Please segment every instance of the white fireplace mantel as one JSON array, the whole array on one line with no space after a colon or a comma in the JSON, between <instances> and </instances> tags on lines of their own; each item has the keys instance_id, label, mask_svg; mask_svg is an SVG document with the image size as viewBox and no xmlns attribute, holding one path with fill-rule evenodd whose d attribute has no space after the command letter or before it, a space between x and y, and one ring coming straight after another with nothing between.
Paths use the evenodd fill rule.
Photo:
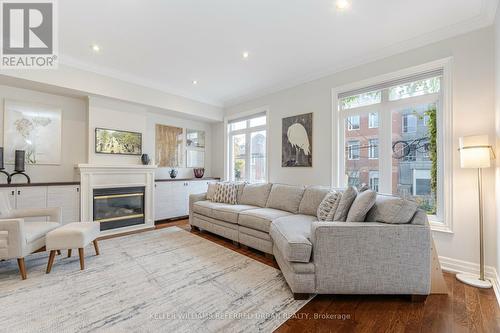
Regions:
<instances>
[{"instance_id":1,"label":"white fireplace mantel","mask_svg":"<svg viewBox=\"0 0 500 333\"><path fill-rule=\"evenodd\" d=\"M137 230L154 228L154 195L155 173L156 166L148 165L107 165L85 164L79 164L77 168L80 174L81 182L80 186L81 190L81 221L93 221L93 190L101 188L134 187L145 186L145 224L104 231L100 234L104 235L115 234Z\"/></svg>"}]
</instances>

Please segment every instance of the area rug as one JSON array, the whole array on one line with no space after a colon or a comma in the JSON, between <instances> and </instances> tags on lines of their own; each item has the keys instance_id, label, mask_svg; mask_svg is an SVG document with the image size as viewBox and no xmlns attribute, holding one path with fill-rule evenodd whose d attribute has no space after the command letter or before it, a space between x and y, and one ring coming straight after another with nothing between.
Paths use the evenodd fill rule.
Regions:
<instances>
[{"instance_id":1,"label":"area rug","mask_svg":"<svg viewBox=\"0 0 500 333\"><path fill-rule=\"evenodd\" d=\"M29 256L26 261L29 279L20 281L16 260L0 262L0 316L1 330L7 332L248 332L271 332L298 311L308 301L295 301L280 271L176 227L164 229L101 241L101 256L95 256L92 246L86 248L86 270L79 271L78 255L67 259L65 255L57 256L51 274L45 274L48 254L44 253Z\"/></svg>"}]
</instances>

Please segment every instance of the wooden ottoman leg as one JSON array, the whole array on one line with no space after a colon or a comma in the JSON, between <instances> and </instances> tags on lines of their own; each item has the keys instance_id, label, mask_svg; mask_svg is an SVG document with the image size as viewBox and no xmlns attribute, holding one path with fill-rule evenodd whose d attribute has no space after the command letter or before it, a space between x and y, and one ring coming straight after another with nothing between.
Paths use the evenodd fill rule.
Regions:
<instances>
[{"instance_id":1,"label":"wooden ottoman leg","mask_svg":"<svg viewBox=\"0 0 500 333\"><path fill-rule=\"evenodd\" d=\"M61 255L61 250L57 250L57 255Z\"/></svg>"},{"instance_id":2,"label":"wooden ottoman leg","mask_svg":"<svg viewBox=\"0 0 500 333\"><path fill-rule=\"evenodd\" d=\"M56 250L51 250L50 253L47 267L46 272L46 274L48 274L52 271L51 270L54 260L56 254Z\"/></svg>"},{"instance_id":3,"label":"wooden ottoman leg","mask_svg":"<svg viewBox=\"0 0 500 333\"><path fill-rule=\"evenodd\" d=\"M70 258L72 254L72 249L68 249L68 252L67 257Z\"/></svg>"},{"instance_id":4,"label":"wooden ottoman leg","mask_svg":"<svg viewBox=\"0 0 500 333\"><path fill-rule=\"evenodd\" d=\"M99 249L98 243L97 240L94 240L93 243L95 249L96 255L99 255L100 254Z\"/></svg>"},{"instance_id":5,"label":"wooden ottoman leg","mask_svg":"<svg viewBox=\"0 0 500 333\"><path fill-rule=\"evenodd\" d=\"M21 276L22 280L25 280L27 277L26 271L24 258L18 258L17 260L19 269Z\"/></svg>"},{"instance_id":6,"label":"wooden ottoman leg","mask_svg":"<svg viewBox=\"0 0 500 333\"><path fill-rule=\"evenodd\" d=\"M80 248L78 249L79 253L80 264L81 270L84 270L84 249L82 248Z\"/></svg>"}]
</instances>

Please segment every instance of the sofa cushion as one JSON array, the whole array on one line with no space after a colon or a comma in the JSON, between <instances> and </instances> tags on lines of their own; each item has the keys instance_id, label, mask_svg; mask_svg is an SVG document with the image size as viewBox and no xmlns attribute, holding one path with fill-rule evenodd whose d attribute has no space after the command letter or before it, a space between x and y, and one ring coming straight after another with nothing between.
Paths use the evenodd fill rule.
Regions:
<instances>
[{"instance_id":1,"label":"sofa cushion","mask_svg":"<svg viewBox=\"0 0 500 333\"><path fill-rule=\"evenodd\" d=\"M287 211L296 214L299 210L299 206L303 196L305 188L302 186L297 186L278 184L274 184L272 187L266 206L266 207L271 208Z\"/></svg>"},{"instance_id":2,"label":"sofa cushion","mask_svg":"<svg viewBox=\"0 0 500 333\"><path fill-rule=\"evenodd\" d=\"M312 244L309 239L310 235L312 222L317 220L314 216L306 215L293 215L291 216L282 217L273 221L270 228L270 234L276 247L280 252L283 258L291 262L298 262L309 263L312 251Z\"/></svg>"},{"instance_id":3,"label":"sofa cushion","mask_svg":"<svg viewBox=\"0 0 500 333\"><path fill-rule=\"evenodd\" d=\"M219 204L212 208L212 217L228 222L234 223L238 223L238 217L239 213L246 210L255 209L255 206L245 205L234 205L222 203L217 203Z\"/></svg>"},{"instance_id":4,"label":"sofa cushion","mask_svg":"<svg viewBox=\"0 0 500 333\"><path fill-rule=\"evenodd\" d=\"M45 237L47 233L62 226L61 224L54 222L25 222L24 225L25 234L26 242L30 243L40 238Z\"/></svg>"},{"instance_id":5,"label":"sofa cushion","mask_svg":"<svg viewBox=\"0 0 500 333\"><path fill-rule=\"evenodd\" d=\"M374 205L377 197L377 193L371 190L365 190L357 195L353 203L350 208L346 221L349 222L361 222L365 221L366 216L368 212Z\"/></svg>"},{"instance_id":6,"label":"sofa cushion","mask_svg":"<svg viewBox=\"0 0 500 333\"><path fill-rule=\"evenodd\" d=\"M242 211L256 208L255 206L243 205L233 205L225 203L212 202L208 200L203 201L198 201L193 204L193 211L198 214L236 224L238 220L238 214Z\"/></svg>"},{"instance_id":7,"label":"sofa cushion","mask_svg":"<svg viewBox=\"0 0 500 333\"><path fill-rule=\"evenodd\" d=\"M403 224L410 223L418 208L418 204L415 202L392 196L384 195L378 195L375 204L368 213L365 220L371 222L378 222L396 224Z\"/></svg>"},{"instance_id":8,"label":"sofa cushion","mask_svg":"<svg viewBox=\"0 0 500 333\"><path fill-rule=\"evenodd\" d=\"M239 202L239 204L251 205L260 207L264 208L265 207L271 190L272 184L246 184L243 189Z\"/></svg>"},{"instance_id":9,"label":"sofa cushion","mask_svg":"<svg viewBox=\"0 0 500 333\"><path fill-rule=\"evenodd\" d=\"M270 233L269 232L271 222L276 219L285 216L293 215L287 212L280 210L269 208L259 208L257 209L247 210L240 212L238 220L238 224L246 227Z\"/></svg>"},{"instance_id":10,"label":"sofa cushion","mask_svg":"<svg viewBox=\"0 0 500 333\"><path fill-rule=\"evenodd\" d=\"M420 225L428 225L429 223L428 217L427 213L423 210L418 208L412 219L410 222L411 224Z\"/></svg>"},{"instance_id":11,"label":"sofa cushion","mask_svg":"<svg viewBox=\"0 0 500 333\"><path fill-rule=\"evenodd\" d=\"M301 201L299 207L299 214L311 215L316 216L318 208L320 204L327 194L329 193L330 189L329 187L321 186L308 186L305 190Z\"/></svg>"},{"instance_id":12,"label":"sofa cushion","mask_svg":"<svg viewBox=\"0 0 500 333\"><path fill-rule=\"evenodd\" d=\"M357 195L357 191L356 188L351 186L351 187L347 188L343 193L337 209L336 208L335 214L333 220L336 221L346 221L349 210Z\"/></svg>"}]
</instances>

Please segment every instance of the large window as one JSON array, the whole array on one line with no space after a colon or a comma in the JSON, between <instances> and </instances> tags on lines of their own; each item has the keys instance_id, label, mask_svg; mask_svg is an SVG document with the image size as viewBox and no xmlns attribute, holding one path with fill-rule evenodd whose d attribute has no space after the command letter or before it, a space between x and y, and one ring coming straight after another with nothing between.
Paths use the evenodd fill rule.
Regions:
<instances>
[{"instance_id":1,"label":"large window","mask_svg":"<svg viewBox=\"0 0 500 333\"><path fill-rule=\"evenodd\" d=\"M443 138L440 126L443 101L443 70L435 70L424 73L405 77L392 81L369 85L366 89L358 89L338 94L338 103L340 134L340 164L339 185L367 186L376 191L393 194L418 201L420 208L437 217L443 215L442 190L442 179L440 175L443 159L442 149L438 149Z\"/></svg>"},{"instance_id":2,"label":"large window","mask_svg":"<svg viewBox=\"0 0 500 333\"><path fill-rule=\"evenodd\" d=\"M267 179L267 131L266 127L267 121L267 117L265 113L259 113L249 117L232 120L228 122L227 130L228 136L228 170L229 178L234 181L265 182Z\"/></svg>"}]
</instances>

